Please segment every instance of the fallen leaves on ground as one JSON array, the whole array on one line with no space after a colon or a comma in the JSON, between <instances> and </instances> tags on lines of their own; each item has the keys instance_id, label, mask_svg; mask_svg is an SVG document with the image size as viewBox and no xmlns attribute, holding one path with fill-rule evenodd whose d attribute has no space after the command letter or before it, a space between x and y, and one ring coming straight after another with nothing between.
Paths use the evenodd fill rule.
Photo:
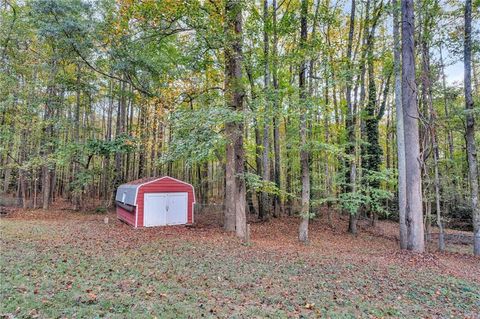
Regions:
<instances>
[{"instance_id":1,"label":"fallen leaves on ground","mask_svg":"<svg viewBox=\"0 0 480 319\"><path fill-rule=\"evenodd\" d=\"M0 291L5 300L0 307L0 314L35 317L82 317L122 315L182 317L182 315L220 317L242 316L247 317L286 317L349 316L374 318L387 317L436 317L441 316L474 317L480 308L480 260L464 252L466 247L450 245L451 252L439 253L432 242L427 253L422 255L398 250L396 224L381 221L378 228L368 227L366 223L360 223L361 233L356 237L346 233L347 221L344 217L335 216L333 229L321 218L310 222L310 242L306 245L297 243L298 218L290 217L251 223L251 245L241 245L234 235L226 233L219 227L219 215L214 213L197 215L195 227L167 227L136 229L117 221L114 214L89 214L53 209L49 211L18 211L0 220L2 252L0 273L3 284Z\"/></svg>"}]
</instances>

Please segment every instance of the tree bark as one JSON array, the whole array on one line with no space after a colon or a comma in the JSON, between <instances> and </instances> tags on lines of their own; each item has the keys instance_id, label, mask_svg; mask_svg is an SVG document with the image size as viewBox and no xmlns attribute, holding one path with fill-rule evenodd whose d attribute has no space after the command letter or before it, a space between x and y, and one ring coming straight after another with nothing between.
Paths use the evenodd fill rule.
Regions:
<instances>
[{"instance_id":1,"label":"tree bark","mask_svg":"<svg viewBox=\"0 0 480 319\"><path fill-rule=\"evenodd\" d=\"M402 94L401 56L400 33L400 25L399 16L400 8L398 0L393 0L393 16L394 58L395 90L396 123L397 148L398 190L399 225L399 231L400 249L407 249L406 207L406 178L405 155L404 128L403 117Z\"/></svg>"},{"instance_id":2,"label":"tree bark","mask_svg":"<svg viewBox=\"0 0 480 319\"><path fill-rule=\"evenodd\" d=\"M355 124L356 122L354 109L352 101L352 81L353 77L352 54L353 39L354 35L355 19L356 1L352 0L351 7L349 33L347 48L347 59L348 67L346 79L346 92L347 114L345 123L347 134L347 143L346 152L350 157L347 161L348 170L346 176L346 191L352 193L356 192L356 165L355 156L356 152L355 147L356 144L355 139ZM350 213L349 220L348 233L357 234L357 228L358 212Z\"/></svg>"},{"instance_id":3,"label":"tree bark","mask_svg":"<svg viewBox=\"0 0 480 319\"><path fill-rule=\"evenodd\" d=\"M80 133L79 135L80 125L81 90L80 86L81 82L80 73L81 69L79 64L77 64L76 94L75 114L74 123L74 142L79 144ZM74 193L72 199L75 211L79 210L81 201L80 194L78 189L74 189ZM78 157L73 163L72 174L73 179L75 179L79 171Z\"/></svg>"},{"instance_id":4,"label":"tree bark","mask_svg":"<svg viewBox=\"0 0 480 319\"><path fill-rule=\"evenodd\" d=\"M238 237L245 239L247 235L246 216L246 192L244 174L245 159L243 145L243 122L230 122L226 124L226 132L229 139L227 146L226 179L227 188L226 193L225 230L230 231L235 230ZM242 61L243 57L242 50L242 5L241 1L235 0L227 0L225 8L225 33L226 37L225 50L225 95L228 107L233 111L242 112L244 96L242 81Z\"/></svg>"},{"instance_id":5,"label":"tree bark","mask_svg":"<svg viewBox=\"0 0 480 319\"><path fill-rule=\"evenodd\" d=\"M466 117L466 132L467 156L468 162L471 197L472 215L474 238L474 256L480 256L480 211L479 196L478 173L475 134L475 121L473 111L474 107L474 103L472 95L471 74L471 52L472 43L471 39L472 21L472 0L466 0L465 4L464 21L465 25L464 38L464 86Z\"/></svg>"},{"instance_id":6,"label":"tree bark","mask_svg":"<svg viewBox=\"0 0 480 319\"><path fill-rule=\"evenodd\" d=\"M44 145L41 154L46 161L42 167L42 176L43 180L42 185L42 197L43 202L42 205L44 210L49 209L51 200L52 187L52 177L50 165L48 161L48 157L52 150L52 145ZM44 121L46 122L50 121L54 114L53 108L54 98L56 94L53 84L50 84L47 89L48 93L48 96L46 104L45 102ZM46 144L52 140L53 136L53 124L49 123L44 129L43 134L43 138ZM56 62L54 61L52 62L54 70L53 72L56 72Z\"/></svg>"},{"instance_id":7,"label":"tree bark","mask_svg":"<svg viewBox=\"0 0 480 319\"><path fill-rule=\"evenodd\" d=\"M310 182L309 159L309 152L307 148L307 119L306 114L308 111L306 85L306 60L303 56L300 67L299 82L299 93L301 109L300 122L300 154L301 176L302 191L301 200L301 222L299 228L299 241L306 243L308 240L308 229L310 214ZM301 5L301 29L300 42L301 54L304 55L305 51L307 36L307 24L308 4L308 0L302 0Z\"/></svg>"},{"instance_id":8,"label":"tree bark","mask_svg":"<svg viewBox=\"0 0 480 319\"><path fill-rule=\"evenodd\" d=\"M406 177L406 206L407 244L407 249L417 252L424 252L425 247L424 242L424 228L422 214L423 210L422 195L422 184L421 179L419 131L418 122L419 115L417 101L417 92L415 80L415 61L414 28L414 13L413 0L402 0L402 99L404 122L405 157Z\"/></svg>"},{"instance_id":9,"label":"tree bark","mask_svg":"<svg viewBox=\"0 0 480 319\"><path fill-rule=\"evenodd\" d=\"M256 173L258 176L262 176L262 141L259 124L258 118L254 118L254 123L255 145L255 157ZM249 65L247 63L245 66L248 79L249 80L250 88L251 104L254 105L256 104L257 94L255 90L255 83L253 77L252 71ZM261 192L260 194L258 191L256 195L258 203L258 218L262 220L265 215Z\"/></svg>"},{"instance_id":10,"label":"tree bark","mask_svg":"<svg viewBox=\"0 0 480 319\"><path fill-rule=\"evenodd\" d=\"M116 127L116 132L115 137L117 138L125 132L126 103L126 99L125 92L126 86L125 82L120 82L120 98L118 102L117 112ZM122 153L118 152L115 155L115 175L114 190L118 187L123 180L123 157Z\"/></svg>"},{"instance_id":11,"label":"tree bark","mask_svg":"<svg viewBox=\"0 0 480 319\"><path fill-rule=\"evenodd\" d=\"M264 28L263 32L264 40L264 97L265 104L264 111L262 146L263 150L262 155L262 179L267 182L270 181L270 162L269 158L270 144L269 142L270 138L270 83L269 56L269 38L267 26L268 24L268 0L264 0L264 9L263 16ZM264 220L268 219L270 214L270 203L269 194L265 192L262 192L262 201L264 213L261 217Z\"/></svg>"},{"instance_id":12,"label":"tree bark","mask_svg":"<svg viewBox=\"0 0 480 319\"><path fill-rule=\"evenodd\" d=\"M430 55L428 43L429 37L428 35L432 32L430 19L425 16L424 19L424 27L422 39L422 96L423 102L428 106L429 116L429 132L432 146L434 165L434 182L437 225L439 229L439 250L444 252L445 248L444 230L442 220L440 193L439 159L438 141L436 129L436 112L433 106L433 100L430 76ZM428 241L431 237L431 206L428 202L428 212L426 229Z\"/></svg>"},{"instance_id":13,"label":"tree bark","mask_svg":"<svg viewBox=\"0 0 480 319\"><path fill-rule=\"evenodd\" d=\"M281 185L280 146L280 141L279 122L277 118L280 114L279 109L279 100L278 92L279 88L278 77L278 45L277 22L277 5L276 0L272 0L273 39L272 48L272 66L273 96L273 123L274 163L274 178L277 188L281 190ZM274 195L274 216L279 216L284 209L279 195Z\"/></svg>"}]
</instances>

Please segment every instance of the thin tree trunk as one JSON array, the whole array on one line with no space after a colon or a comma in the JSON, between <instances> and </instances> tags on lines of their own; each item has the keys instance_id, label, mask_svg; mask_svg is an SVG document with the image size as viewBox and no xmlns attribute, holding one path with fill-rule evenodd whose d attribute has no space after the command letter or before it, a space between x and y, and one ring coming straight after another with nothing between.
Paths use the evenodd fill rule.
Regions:
<instances>
[{"instance_id":1,"label":"thin tree trunk","mask_svg":"<svg viewBox=\"0 0 480 319\"><path fill-rule=\"evenodd\" d=\"M263 136L262 145L263 149L262 156L262 179L267 182L270 181L270 163L269 156L270 146L269 142L270 136L270 81L269 58L269 38L267 29L268 19L268 0L264 0L264 13L263 11L264 27L263 33L264 39L264 98L265 102L263 128ZM270 204L269 194L265 192L262 192L261 200L262 200L264 212L261 217L264 220L269 218L270 212L269 208Z\"/></svg>"},{"instance_id":2,"label":"thin tree trunk","mask_svg":"<svg viewBox=\"0 0 480 319\"><path fill-rule=\"evenodd\" d=\"M396 126L397 148L398 181L398 199L399 219L400 249L406 249L407 247L406 207L406 177L405 154L404 129L403 117L402 94L401 56L400 31L399 33L400 25L399 17L400 9L398 0L393 0L394 20L393 24L394 48L394 62L395 84Z\"/></svg>"},{"instance_id":3,"label":"thin tree trunk","mask_svg":"<svg viewBox=\"0 0 480 319\"><path fill-rule=\"evenodd\" d=\"M256 173L258 176L262 176L262 154L261 150L262 146L262 142L259 124L257 116L254 120L255 147L255 155ZM250 87L251 104L256 105L257 94L255 90L255 85L252 72L249 65L247 63L246 68L247 76L249 81ZM258 217L261 221L264 218L265 214L261 193L257 193L256 195L258 204Z\"/></svg>"},{"instance_id":4,"label":"thin tree trunk","mask_svg":"<svg viewBox=\"0 0 480 319\"><path fill-rule=\"evenodd\" d=\"M281 184L280 147L280 140L279 123L277 118L280 114L279 109L279 100L278 92L279 88L278 77L278 45L277 22L277 5L276 0L272 0L273 39L272 48L272 67L273 95L273 124L274 162L275 174L274 178L277 188L281 190ZM275 195L274 200L274 216L279 216L284 210L283 204L279 195Z\"/></svg>"},{"instance_id":5,"label":"thin tree trunk","mask_svg":"<svg viewBox=\"0 0 480 319\"><path fill-rule=\"evenodd\" d=\"M445 115L446 118L449 118L448 102L447 91L446 81L445 68L442 49L442 44L440 44L440 61L442 73L442 86L443 100ZM451 159L453 165L454 148L452 131L449 125L447 125L447 132L449 149L450 161Z\"/></svg>"},{"instance_id":6,"label":"thin tree trunk","mask_svg":"<svg viewBox=\"0 0 480 319\"><path fill-rule=\"evenodd\" d=\"M289 216L291 216L292 212L293 201L291 196L292 190L292 167L291 152L291 148L290 143L286 142L286 189L287 197L285 201L285 213ZM287 117L284 121L284 126L287 142L291 137L289 133L288 129L290 122Z\"/></svg>"},{"instance_id":7,"label":"thin tree trunk","mask_svg":"<svg viewBox=\"0 0 480 319\"><path fill-rule=\"evenodd\" d=\"M74 121L74 142L79 144L80 133L79 135L80 125L80 107L81 99L80 76L80 66L78 63L77 66L76 92L75 116ZM74 209L75 211L79 210L81 201L80 194L80 190L74 188L74 192L72 197ZM73 179L75 179L79 171L78 157L73 164L72 175Z\"/></svg>"},{"instance_id":8,"label":"thin tree trunk","mask_svg":"<svg viewBox=\"0 0 480 319\"><path fill-rule=\"evenodd\" d=\"M139 110L140 114L139 117L140 125L140 136L142 145L145 145L147 141L146 142L147 137L145 133L147 129L146 126L147 119L146 112L147 105L141 105ZM142 146L139 151L138 166L138 178L141 178L145 176L145 157L147 150ZM155 140L157 127L154 122L153 129L153 135ZM155 146L155 144L152 144L152 150ZM154 152L152 152L152 156L154 156Z\"/></svg>"},{"instance_id":9,"label":"thin tree trunk","mask_svg":"<svg viewBox=\"0 0 480 319\"><path fill-rule=\"evenodd\" d=\"M427 18L425 16L424 31L424 37L422 37L422 90L424 102L428 105L430 120L429 126L430 130L430 137L432 142L432 146L434 163L434 178L435 198L437 222L439 230L439 250L444 252L445 248L444 231L443 227L440 201L440 189L439 166L439 155L436 128L436 113L433 107L433 100L431 83L430 78L430 59L429 61L430 54L426 34L431 32ZM429 203L429 212L427 228L427 239L430 240L431 236L430 232L431 228L431 215L430 217L431 208Z\"/></svg>"},{"instance_id":10,"label":"thin tree trunk","mask_svg":"<svg viewBox=\"0 0 480 319\"><path fill-rule=\"evenodd\" d=\"M346 175L346 191L352 193L356 193L356 165L355 156L356 152L355 147L355 124L356 122L354 109L352 101L352 81L353 77L352 54L353 39L354 35L355 19L356 1L352 0L351 5L350 21L348 42L347 49L347 58L348 68L346 80L346 92L347 114L345 123L347 134L347 146L346 153L351 157L347 161L348 171ZM350 212L348 229L349 233L356 234L357 232L357 228L358 212Z\"/></svg>"},{"instance_id":11,"label":"thin tree trunk","mask_svg":"<svg viewBox=\"0 0 480 319\"><path fill-rule=\"evenodd\" d=\"M432 135L433 142L434 168L434 172L435 176L434 177L435 191L436 213L437 225L439 229L439 250L444 252L445 248L445 242L444 229L442 219L440 200L440 183L438 162L439 160L438 144L437 141L436 132L434 131Z\"/></svg>"},{"instance_id":12,"label":"thin tree trunk","mask_svg":"<svg viewBox=\"0 0 480 319\"><path fill-rule=\"evenodd\" d=\"M43 201L42 205L44 210L49 209L52 189L51 186L51 174L50 163L46 162L42 167L42 175L43 181L42 183ZM52 107L53 99L55 95L55 88L50 84L47 90L48 94L47 102L45 105L44 121L48 122L54 114ZM45 143L47 143L52 140L53 134L53 129L52 124L48 124L44 129L43 136ZM51 147L52 146L48 145L43 147L42 154L41 154L44 158L48 158L48 155L52 152ZM56 69L55 61L53 62L54 66L52 66Z\"/></svg>"},{"instance_id":13,"label":"thin tree trunk","mask_svg":"<svg viewBox=\"0 0 480 319\"><path fill-rule=\"evenodd\" d=\"M474 256L480 256L480 213L479 194L478 175L477 158L475 140L475 123L473 111L474 107L474 103L472 95L471 78L471 49L472 43L471 39L472 19L472 0L466 0L465 5L465 13L464 54L464 87L466 115L466 133L467 155L469 170L469 175L471 195L472 216L474 237Z\"/></svg>"},{"instance_id":14,"label":"thin tree trunk","mask_svg":"<svg viewBox=\"0 0 480 319\"><path fill-rule=\"evenodd\" d=\"M126 109L125 111L126 106L125 87L126 86L124 80L120 84L120 98L118 102L117 114L116 129L116 139L125 132L125 117ZM123 180L123 157L122 153L118 152L115 155L115 179L114 188L116 189L120 184ZM112 197L114 196L112 193Z\"/></svg>"},{"instance_id":15,"label":"thin tree trunk","mask_svg":"<svg viewBox=\"0 0 480 319\"><path fill-rule=\"evenodd\" d=\"M302 191L301 206L301 217L302 219L299 228L299 241L306 243L308 240L308 229L310 214L310 182L309 159L309 152L307 148L307 118L306 114L308 109L307 102L308 104L305 83L306 85L306 63L305 58L303 58L300 66L299 83L301 111L300 120L300 154L301 176ZM301 5L301 31L300 48L305 49L307 38L307 26L308 4L308 0L302 0ZM301 54L306 54L303 50Z\"/></svg>"},{"instance_id":16,"label":"thin tree trunk","mask_svg":"<svg viewBox=\"0 0 480 319\"><path fill-rule=\"evenodd\" d=\"M448 100L447 91L446 81L445 68L442 49L443 44L440 42L439 48L440 58L440 62L442 81L442 90L445 118L449 118ZM448 156L449 161L448 168L452 173L455 168L454 155L453 133L450 125L447 120L446 126L447 130L448 152ZM454 190L452 198L453 198L453 204L449 202L445 201L445 206L447 210L449 205L454 205L457 201L457 185L456 178L454 177L451 179Z\"/></svg>"},{"instance_id":17,"label":"thin tree trunk","mask_svg":"<svg viewBox=\"0 0 480 319\"><path fill-rule=\"evenodd\" d=\"M9 156L6 156L5 161L5 165L3 187L3 191L5 194L9 192L8 191L10 185L11 171L12 171L10 166L9 165L10 160ZM10 145L10 149L11 149L13 145Z\"/></svg>"}]
</instances>

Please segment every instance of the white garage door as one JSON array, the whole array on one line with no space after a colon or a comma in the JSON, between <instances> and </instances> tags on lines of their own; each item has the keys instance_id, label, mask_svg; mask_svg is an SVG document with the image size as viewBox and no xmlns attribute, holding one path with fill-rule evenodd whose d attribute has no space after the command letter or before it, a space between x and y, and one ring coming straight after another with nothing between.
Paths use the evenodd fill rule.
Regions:
<instances>
[{"instance_id":1,"label":"white garage door","mask_svg":"<svg viewBox=\"0 0 480 319\"><path fill-rule=\"evenodd\" d=\"M188 193L149 193L144 195L144 226L149 227L154 226L187 224L187 207Z\"/></svg>"}]
</instances>

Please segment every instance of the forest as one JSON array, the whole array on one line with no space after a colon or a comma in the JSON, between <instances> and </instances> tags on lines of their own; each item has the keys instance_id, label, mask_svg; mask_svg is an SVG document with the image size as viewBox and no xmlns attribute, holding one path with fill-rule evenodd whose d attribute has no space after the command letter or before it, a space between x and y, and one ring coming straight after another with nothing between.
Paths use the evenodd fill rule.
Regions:
<instances>
[{"instance_id":1,"label":"forest","mask_svg":"<svg viewBox=\"0 0 480 319\"><path fill-rule=\"evenodd\" d=\"M64 218L84 220L89 212L98 218L114 210L117 186L141 178L168 176L193 184L196 195L195 214L199 220L215 211L215 235L237 240L231 250L258 245L254 239L276 234L299 249L313 249L332 228L342 232L339 240L357 247L372 232L392 224L392 241L375 236L375 245L389 244L388 253L414 252L406 257L428 264L428 258L459 258L477 265L480 252L480 217L478 155L480 144L480 0L469 0L1 0L0 14L0 205L8 212L11 207L23 213L15 227L7 218L2 219L2 242L19 235L18 244L30 243L36 228L23 219L45 221L62 209ZM449 239L459 232L469 248L449 252ZM472 312L459 312L466 317L480 308L478 292L469 299ZM133 244L155 233L128 233ZM97 293L89 292L84 305L97 306ZM84 229L78 235L105 238L100 229L96 234ZM423 312L390 313L391 316L418 316ZM313 310L316 304L302 301L302 311ZM0 311L11 312L16 303L10 300ZM174 230L180 238L188 237L183 230ZM281 232L286 225L295 229ZM242 313L229 309L226 314ZM388 314L374 313L375 318Z\"/></svg>"}]
</instances>

